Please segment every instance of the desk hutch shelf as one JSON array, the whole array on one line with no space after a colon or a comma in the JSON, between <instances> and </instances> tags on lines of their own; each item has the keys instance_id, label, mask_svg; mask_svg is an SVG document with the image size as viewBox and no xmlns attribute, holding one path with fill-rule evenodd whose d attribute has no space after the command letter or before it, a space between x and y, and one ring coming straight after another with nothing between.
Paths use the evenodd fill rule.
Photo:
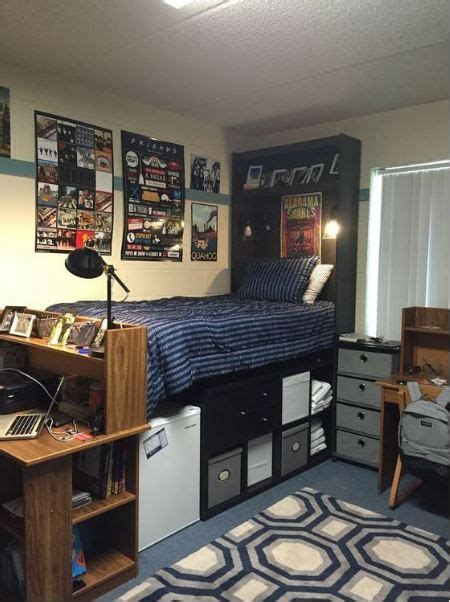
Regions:
<instances>
[{"instance_id":1,"label":"desk hutch shelf","mask_svg":"<svg viewBox=\"0 0 450 602\"><path fill-rule=\"evenodd\" d=\"M2 477L0 504L20 496L24 497L24 519L14 517L0 506L0 542L11 538L24 544L26 602L66 602L72 600L91 600L137 575L138 475L138 450L139 434L149 428L146 419L146 328L123 325L106 332L105 355L101 359L78 354L76 350L48 345L46 340L35 338L22 338L1 334L0 341L10 341L23 346L27 353L27 369L41 370L58 375L75 375L103 381L105 386L104 429L105 433L85 441L73 440L66 442L55 441L45 430L37 439L26 441L0 441L0 473ZM126 491L103 499L95 499L87 506L72 511L72 497L73 463L77 453L93 447L109 444L119 439L126 448ZM84 586L73 593L71 565L73 525L80 525L88 572L81 576ZM0 584L0 600L17 600L18 596ZM83 533L89 533L89 544L85 545Z\"/></svg>"}]
</instances>

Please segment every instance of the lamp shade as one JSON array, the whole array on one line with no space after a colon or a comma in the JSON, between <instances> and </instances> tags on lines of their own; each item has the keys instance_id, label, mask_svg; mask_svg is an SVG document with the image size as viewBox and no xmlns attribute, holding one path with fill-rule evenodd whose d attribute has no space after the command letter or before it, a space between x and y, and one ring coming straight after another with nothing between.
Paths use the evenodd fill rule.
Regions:
<instances>
[{"instance_id":1,"label":"lamp shade","mask_svg":"<svg viewBox=\"0 0 450 602\"><path fill-rule=\"evenodd\" d=\"M340 228L339 224L336 219L330 219L326 224L324 230L323 237L322 237L324 240L329 239L336 239L338 234L339 234Z\"/></svg>"},{"instance_id":2,"label":"lamp shade","mask_svg":"<svg viewBox=\"0 0 450 602\"><path fill-rule=\"evenodd\" d=\"M90 279L98 277L104 273L105 263L104 261L97 251L88 247L83 247L85 248L75 250L69 253L69 254L65 261L65 265L68 271L77 276L83 278Z\"/></svg>"}]
</instances>

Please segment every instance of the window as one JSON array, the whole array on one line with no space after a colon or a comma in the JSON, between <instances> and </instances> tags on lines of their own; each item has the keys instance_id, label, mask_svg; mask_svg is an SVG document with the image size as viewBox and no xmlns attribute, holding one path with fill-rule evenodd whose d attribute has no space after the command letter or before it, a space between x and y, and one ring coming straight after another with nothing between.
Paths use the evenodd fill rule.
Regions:
<instances>
[{"instance_id":1,"label":"window","mask_svg":"<svg viewBox=\"0 0 450 602\"><path fill-rule=\"evenodd\" d=\"M376 169L372 171L367 254L365 328L368 335L384 336L389 339L399 339L401 328L401 309L408 306L448 307L449 298L449 243L450 211L449 188L450 161L398 168Z\"/></svg>"}]
</instances>

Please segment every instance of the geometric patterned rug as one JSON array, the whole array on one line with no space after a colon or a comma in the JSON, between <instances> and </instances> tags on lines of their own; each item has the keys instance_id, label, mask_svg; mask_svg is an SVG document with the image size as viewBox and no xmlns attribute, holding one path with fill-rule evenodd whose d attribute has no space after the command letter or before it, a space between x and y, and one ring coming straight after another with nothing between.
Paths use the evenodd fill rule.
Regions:
<instances>
[{"instance_id":1,"label":"geometric patterned rug","mask_svg":"<svg viewBox=\"0 0 450 602\"><path fill-rule=\"evenodd\" d=\"M305 488L278 502L256 516L168 568L160 570L151 578L118 599L129 601L234 601L238 602L312 600L343 601L445 601L449 601L449 542L443 538L310 489Z\"/></svg>"}]
</instances>

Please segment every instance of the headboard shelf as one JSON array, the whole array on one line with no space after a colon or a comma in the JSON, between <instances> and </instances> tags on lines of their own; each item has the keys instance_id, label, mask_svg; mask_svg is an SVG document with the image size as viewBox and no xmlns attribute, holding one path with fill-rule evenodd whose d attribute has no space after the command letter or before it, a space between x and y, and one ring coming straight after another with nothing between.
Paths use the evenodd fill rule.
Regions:
<instances>
[{"instance_id":1,"label":"headboard shelf","mask_svg":"<svg viewBox=\"0 0 450 602\"><path fill-rule=\"evenodd\" d=\"M334 264L335 268L321 298L336 302L336 325L338 333L354 331L355 313L357 240L359 195L360 155L361 142L342 133L336 136L233 154L232 225L232 291L239 287L247 262L260 257L280 257L281 251L280 231L281 223L281 196L322 192L322 231L332 212L336 211L341 230L336 240L321 240L321 262ZM319 166L323 164L318 181L305 183L296 182L294 171L298 168ZM250 167L260 168L263 187L245 188ZM284 185L278 185L272 175L275 170L287 170L293 179ZM246 239L243 233L247 223L251 226L252 236Z\"/></svg>"}]
</instances>

